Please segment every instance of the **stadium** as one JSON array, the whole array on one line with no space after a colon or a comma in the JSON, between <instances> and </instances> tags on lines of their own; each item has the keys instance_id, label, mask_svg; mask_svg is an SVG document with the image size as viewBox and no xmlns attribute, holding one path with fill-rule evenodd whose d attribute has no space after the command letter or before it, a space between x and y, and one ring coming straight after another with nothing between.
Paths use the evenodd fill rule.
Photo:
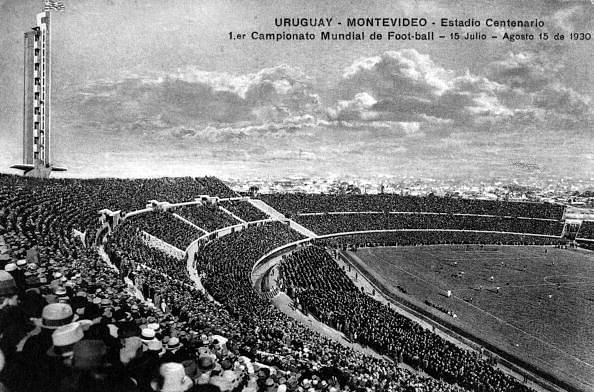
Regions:
<instances>
[{"instance_id":1,"label":"stadium","mask_svg":"<svg viewBox=\"0 0 594 392\"><path fill-rule=\"evenodd\" d=\"M160 348L175 337L187 348L171 356L183 364L204 348L213 349L213 335L225 343L227 353L259 366L258 382L302 383L313 378L356 388L392 386L401 390L526 390L533 386L587 391L591 373L586 364L591 354L591 292L592 276L590 252L573 245L593 241L590 222L580 226L575 241L565 236L564 208L557 205L389 195L348 195L271 194L254 197L240 196L214 177L140 180L110 180L39 179L2 175L2 260L20 290L59 303L70 303L74 314L84 315L90 308L101 321L86 332L100 334L111 323L162 339ZM374 350L375 356L313 331L270 304L287 295L294 309L332 328L346 341ZM15 363L15 372L33 372L19 380L40 384L21 386L22 390L41 390L49 380L44 368ZM43 333L27 340L22 351L4 351L8 362L30 353L32 343L42 344ZM40 305L30 304L27 311L52 321ZM21 340L28 330L21 324L14 339ZM390 306L378 299L381 291L393 302ZM415 316L411 319L394 309L399 306ZM278 369L275 377L265 374L270 366ZM374 289L361 286L365 275ZM199 357L199 373L207 360ZM360 271L358 280L346 271Z\"/></svg>"},{"instance_id":2,"label":"stadium","mask_svg":"<svg viewBox=\"0 0 594 392\"><path fill-rule=\"evenodd\" d=\"M405 138L420 138L421 121L396 122L382 110L392 110L399 102L377 100L366 91L326 109L324 120L313 121L321 98L285 66L242 77L198 71L199 82L180 81L171 76L135 80L133 75L112 91L108 79L88 83L78 96L52 106L52 43L50 34L65 7L59 0L46 0L34 26L24 34L22 163L11 163L20 174L0 174L0 391L21 392L522 392L594 391L594 216L588 208L570 208L571 200L511 200L508 196L475 197L429 192L414 195L394 190L365 193L353 186L333 192L275 191L235 187L221 175L177 176L155 176L146 166L147 178L88 175L98 168L92 145L81 146L89 160L55 160L71 141L56 137L54 123L68 123L82 105L99 138L117 140L125 157L131 148L150 149L152 142L172 141L202 151L189 128L166 129L176 116L190 122L197 101L211 106L196 111L211 121L203 129L215 142L231 135L242 150L250 132L271 143L306 129L303 139L314 139L311 126L348 133L351 128L371 126L387 144L386 122ZM375 83L375 72L392 77L389 84L381 80L380 92L391 96L411 79L424 79L423 98L403 97L411 115L424 109L461 115L439 96L448 96L468 110L456 121L423 114L419 117L438 126L466 126L478 112L482 124L511 114L489 91L503 91L505 85L472 75L457 76L411 48L358 60L343 69L343 78L356 80L349 89ZM118 134L121 111L131 113L156 95L158 103L147 104L155 113L168 103L168 113L137 121L131 116L124 118L133 139ZM295 158L270 159L269 168L284 160L298 167L307 155L300 150ZM349 153L372 165L375 151L352 149ZM514 170L541 170L537 164L511 160ZM179 111L181 91L189 92L193 100ZM514 90L504 91L511 103L520 89L514 75ZM175 149L170 149L174 161L193 162ZM220 151L211 154L215 166L226 166ZM573 105L582 98L576 91L564 88ZM330 137L331 143L321 149L330 155L339 143ZM542 105L547 97L531 92L531 99ZM53 90L63 94L72 86L64 84ZM247 164L233 158L236 170ZM112 163L108 152L100 164ZM580 111L573 107L562 120ZM95 120L108 111L105 123ZM520 121L529 109L520 108ZM302 115L282 117L294 110ZM153 92L165 83L166 91Z\"/></svg>"}]
</instances>

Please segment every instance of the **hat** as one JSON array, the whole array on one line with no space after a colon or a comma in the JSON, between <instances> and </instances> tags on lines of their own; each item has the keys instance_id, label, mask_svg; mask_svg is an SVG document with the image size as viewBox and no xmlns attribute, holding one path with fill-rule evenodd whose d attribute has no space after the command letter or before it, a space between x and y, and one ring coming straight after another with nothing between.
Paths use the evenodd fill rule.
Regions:
<instances>
[{"instance_id":1,"label":"hat","mask_svg":"<svg viewBox=\"0 0 594 392\"><path fill-rule=\"evenodd\" d=\"M82 340L75 344L73 351L73 368L78 369L87 370L101 367L103 363L103 358L107 352L107 348L104 342L100 340L89 340Z\"/></svg>"},{"instance_id":2,"label":"hat","mask_svg":"<svg viewBox=\"0 0 594 392\"><path fill-rule=\"evenodd\" d=\"M71 306L67 304L61 303L52 303L44 307L42 311L42 317L41 326L42 328L55 329L61 326L68 324L72 321L73 317L73 312Z\"/></svg>"},{"instance_id":3,"label":"hat","mask_svg":"<svg viewBox=\"0 0 594 392\"><path fill-rule=\"evenodd\" d=\"M147 328L143 328L141 334L141 339L146 343L151 340L155 338L155 332L153 329Z\"/></svg>"},{"instance_id":4,"label":"hat","mask_svg":"<svg viewBox=\"0 0 594 392\"><path fill-rule=\"evenodd\" d=\"M193 387L193 382L185 373L183 365L179 363L169 362L161 365L159 371L162 380L161 384L154 380L150 383L153 390L161 392L183 392L188 390Z\"/></svg>"},{"instance_id":5,"label":"hat","mask_svg":"<svg viewBox=\"0 0 594 392\"><path fill-rule=\"evenodd\" d=\"M4 268L6 272L11 272L16 270L17 269L17 265L14 263L9 263L5 265Z\"/></svg>"},{"instance_id":6,"label":"hat","mask_svg":"<svg viewBox=\"0 0 594 392\"><path fill-rule=\"evenodd\" d=\"M150 351L154 351L160 354L164 353L166 351L165 350L161 341L157 339L152 339L154 340L149 341L147 345L147 349Z\"/></svg>"},{"instance_id":7,"label":"hat","mask_svg":"<svg viewBox=\"0 0 594 392\"><path fill-rule=\"evenodd\" d=\"M80 324L75 322L57 328L52 334L52 341L54 346L62 347L72 345L81 340L84 336L84 334Z\"/></svg>"},{"instance_id":8,"label":"hat","mask_svg":"<svg viewBox=\"0 0 594 392\"><path fill-rule=\"evenodd\" d=\"M0 271L0 296L4 296L6 297L11 296L17 294L17 288L16 283L13 277L8 272L4 271Z\"/></svg>"},{"instance_id":9,"label":"hat","mask_svg":"<svg viewBox=\"0 0 594 392\"><path fill-rule=\"evenodd\" d=\"M17 261L16 265L19 267L25 266L27 263L28 262L24 259L21 259Z\"/></svg>"},{"instance_id":10,"label":"hat","mask_svg":"<svg viewBox=\"0 0 594 392\"><path fill-rule=\"evenodd\" d=\"M179 341L179 338L175 337L171 337L166 344L166 349L169 350L175 350L180 348L184 345Z\"/></svg>"}]
</instances>

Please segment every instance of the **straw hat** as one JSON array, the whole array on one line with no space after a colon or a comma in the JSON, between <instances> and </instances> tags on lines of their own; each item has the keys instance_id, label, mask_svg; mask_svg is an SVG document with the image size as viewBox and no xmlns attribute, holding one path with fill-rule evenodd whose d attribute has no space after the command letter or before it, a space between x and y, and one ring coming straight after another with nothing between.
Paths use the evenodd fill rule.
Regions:
<instances>
[{"instance_id":1,"label":"straw hat","mask_svg":"<svg viewBox=\"0 0 594 392\"><path fill-rule=\"evenodd\" d=\"M61 303L52 303L45 306L42 311L42 317L41 322L39 325L40 327L50 329L56 329L60 327L71 323L73 319L73 312L71 306L67 304Z\"/></svg>"},{"instance_id":2,"label":"straw hat","mask_svg":"<svg viewBox=\"0 0 594 392\"><path fill-rule=\"evenodd\" d=\"M193 386L193 382L185 373L183 365L179 363L169 362L170 363L165 363L160 366L159 373L161 377L162 383L160 383L156 380L151 381L151 386L154 391L163 392L184 392L189 390Z\"/></svg>"}]
</instances>

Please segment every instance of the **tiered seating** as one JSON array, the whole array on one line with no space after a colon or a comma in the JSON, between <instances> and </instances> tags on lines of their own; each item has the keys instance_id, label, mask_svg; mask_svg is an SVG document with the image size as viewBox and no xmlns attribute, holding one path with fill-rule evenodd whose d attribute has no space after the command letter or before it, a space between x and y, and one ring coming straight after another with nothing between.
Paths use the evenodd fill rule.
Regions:
<instances>
[{"instance_id":1,"label":"tiered seating","mask_svg":"<svg viewBox=\"0 0 594 392\"><path fill-rule=\"evenodd\" d=\"M192 283L185 269L186 262L147 245L143 239L141 231L131 223L125 222L117 227L114 233L110 236L106 247L106 251L109 255L111 260L121 271L124 276L134 272L136 264L141 264L155 270L160 271L177 280L191 285Z\"/></svg>"},{"instance_id":2,"label":"tiered seating","mask_svg":"<svg viewBox=\"0 0 594 392\"><path fill-rule=\"evenodd\" d=\"M504 233L461 232L455 231L405 231L401 232L385 232L358 234L337 237L322 241L320 241L334 247L341 247L354 246L358 247L383 246L433 245L436 244L484 244L507 245L559 245L565 243L561 240L556 238Z\"/></svg>"},{"instance_id":3,"label":"tiered seating","mask_svg":"<svg viewBox=\"0 0 594 392\"><path fill-rule=\"evenodd\" d=\"M594 239L594 221L583 221L580 227L579 231L577 235L577 238L591 239Z\"/></svg>"},{"instance_id":4,"label":"tiered seating","mask_svg":"<svg viewBox=\"0 0 594 392\"><path fill-rule=\"evenodd\" d=\"M391 229L446 229L495 231L538 234L556 236L561 236L563 229L563 223L558 221L522 219L487 216L420 214L387 214L383 213L365 214L348 214L301 215L294 219L318 234L327 234L339 232Z\"/></svg>"},{"instance_id":5,"label":"tiered seating","mask_svg":"<svg viewBox=\"0 0 594 392\"><path fill-rule=\"evenodd\" d=\"M564 206L545 203L532 203L497 201L429 196L425 197L403 196L389 194L377 195L324 195L302 194L271 194L260 196L262 200L283 213L293 215L300 213L323 212L340 212L347 211L356 212L375 211L380 212L389 211L420 212L463 213L470 214L552 219L559 220L563 217Z\"/></svg>"},{"instance_id":6,"label":"tiered seating","mask_svg":"<svg viewBox=\"0 0 594 392\"><path fill-rule=\"evenodd\" d=\"M85 222L88 217L78 216L87 208L78 208L80 201L94 195L80 193L72 194L71 183L65 183L65 190L54 181L32 181L0 175L0 239L2 255L8 257L6 268L0 275L0 297L2 304L0 315L0 345L3 369L0 375L1 388L13 391L149 391L152 378L159 385L159 365L164 362L176 363L183 370L182 361L194 362L200 345L203 353L216 358L212 335L225 332L232 339L242 329L226 312L199 292L188 287L188 279L177 269L183 264L145 246L139 241L138 232L129 225L122 226L123 230L115 235L117 252L125 252L128 269L124 268L125 276L132 278L152 304L138 300L127 289L120 274L106 265L94 249L85 249L71 238L70 228L73 222ZM151 350L176 340L182 341L175 350ZM154 331L154 338L141 340L141 328ZM73 311L88 321L71 323ZM17 262L33 246L37 246L28 259ZM41 331L30 321L30 317L40 318ZM170 374L162 370L163 382L171 383ZM225 346L239 350L230 339ZM158 270L139 268L140 262ZM173 278L166 278L160 271L164 271ZM22 298L20 303L11 302L18 297ZM63 328L55 329L59 324L65 324ZM252 363L246 358L244 365Z\"/></svg>"},{"instance_id":7,"label":"tiered seating","mask_svg":"<svg viewBox=\"0 0 594 392\"><path fill-rule=\"evenodd\" d=\"M184 251L190 243L205 233L173 216L171 212L167 211L156 211L137 215L127 219L132 224L140 230L144 231Z\"/></svg>"},{"instance_id":8,"label":"tiered seating","mask_svg":"<svg viewBox=\"0 0 594 392\"><path fill-rule=\"evenodd\" d=\"M251 221L255 221L269 219L269 217L264 213L250 204L249 202L245 201L224 201L219 204L240 218L247 222Z\"/></svg>"},{"instance_id":9,"label":"tiered seating","mask_svg":"<svg viewBox=\"0 0 594 392\"><path fill-rule=\"evenodd\" d=\"M323 338L285 315L270 305L268 301L258 296L251 285L250 276L253 262L271 250L283 244L297 240L300 236L280 223L276 223L258 227L254 227L229 235L210 243L198 252L197 266L207 274L203 281L207 289L217 300L226 305L230 312L250 328L251 341L263 351L270 353L268 360L282 368L299 368L311 366L318 368L336 367L350 375L350 381L354 386L395 390L410 390L414 388L419 391L462 391L460 387L440 381L416 375L410 372L398 369L388 362L365 356L344 347L333 341Z\"/></svg>"},{"instance_id":10,"label":"tiered seating","mask_svg":"<svg viewBox=\"0 0 594 392\"><path fill-rule=\"evenodd\" d=\"M210 383L212 391L275 392L278 385L291 392L298 391L298 384L312 392L352 390L443 392L463 391L463 387L397 368L390 362L365 355L324 338L286 316L257 295L250 283L250 272L254 262L269 250L302 237L281 223L253 227L218 239L200 249L196 260L206 288L222 305L209 301L206 295L193 288L185 272L186 263L145 245L140 234L142 229L182 249L198 233L168 212L143 214L126 220L108 239L106 250L120 267L119 272L108 267L95 248L85 248L72 237L72 228L91 233L96 229L97 211L104 208L127 212L143 208L148 200L176 202L192 200L199 194L227 197L236 195L215 178L129 180L39 180L0 175L0 267L5 267L0 276L0 351L4 358L4 368L0 372L0 389L8 388L11 392L40 391L149 391L174 383L173 376L177 374L178 389L187 390L195 383ZM493 377L493 384L483 387L467 383L473 390L525 390L514 386L506 386ZM445 371L458 362L448 359L457 352L444 349L433 354L443 359ZM72 313L77 313L84 322L72 322ZM482 380L493 371L487 368L478 380ZM42 319L40 328L32 322L31 318ZM263 365L273 366L272 370L257 369Z\"/></svg>"},{"instance_id":11,"label":"tiered seating","mask_svg":"<svg viewBox=\"0 0 594 392\"><path fill-rule=\"evenodd\" d=\"M222 211L215 206L199 206L193 205L191 206L185 206L172 209L171 211L178 214L189 221L202 228L210 232L229 226L235 225L239 223L236 219Z\"/></svg>"}]
</instances>

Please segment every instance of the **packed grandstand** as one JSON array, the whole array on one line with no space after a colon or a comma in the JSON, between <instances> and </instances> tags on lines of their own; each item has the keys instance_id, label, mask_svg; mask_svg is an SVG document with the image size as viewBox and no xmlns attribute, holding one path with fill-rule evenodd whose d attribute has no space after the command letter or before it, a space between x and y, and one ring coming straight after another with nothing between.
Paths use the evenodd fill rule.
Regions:
<instances>
[{"instance_id":1,"label":"packed grandstand","mask_svg":"<svg viewBox=\"0 0 594 392\"><path fill-rule=\"evenodd\" d=\"M561 244L563 240L563 206L550 204L501 202L434 197L294 195L263 195L260 200L319 235L346 232L363 232L312 243L284 258L280 268L280 287L307 313L380 355L371 355L321 335L272 306L269 297L255 289L251 278L255 262L279 247L307 238L285 220L273 219L215 178L109 179L38 179L0 175L0 255L1 337L1 391L255 391L278 392L401 391L532 391L522 380L500 370L492 360L459 347L362 293L334 262L323 245L340 245L466 243ZM122 222L100 226L99 210L121 211ZM594 226L585 223L579 234L587 241L594 238ZM147 207L151 200L168 203L166 207ZM202 195L209 195L209 201L192 202ZM156 246L146 238L150 237L164 246Z\"/></svg>"}]
</instances>

